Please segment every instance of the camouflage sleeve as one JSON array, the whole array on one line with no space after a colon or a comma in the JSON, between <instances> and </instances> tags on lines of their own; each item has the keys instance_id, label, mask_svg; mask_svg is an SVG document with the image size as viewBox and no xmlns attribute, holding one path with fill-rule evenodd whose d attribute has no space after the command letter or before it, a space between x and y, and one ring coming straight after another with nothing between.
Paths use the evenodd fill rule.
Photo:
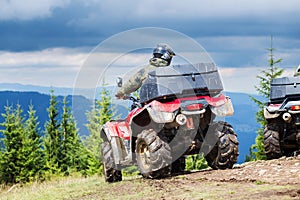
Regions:
<instances>
[{"instance_id":1,"label":"camouflage sleeve","mask_svg":"<svg viewBox=\"0 0 300 200\"><path fill-rule=\"evenodd\" d=\"M120 97L126 95L127 95L135 91L140 88L144 80L147 78L149 70L151 70L152 67L149 67L147 66L140 70L131 77L130 78L118 91L116 95L116 96Z\"/></svg>"}]
</instances>

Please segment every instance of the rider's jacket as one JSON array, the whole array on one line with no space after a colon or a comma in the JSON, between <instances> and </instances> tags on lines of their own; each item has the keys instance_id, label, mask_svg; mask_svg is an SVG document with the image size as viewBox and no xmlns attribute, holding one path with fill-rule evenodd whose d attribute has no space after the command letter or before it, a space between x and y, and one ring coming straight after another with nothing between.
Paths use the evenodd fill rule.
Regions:
<instances>
[{"instance_id":1,"label":"rider's jacket","mask_svg":"<svg viewBox=\"0 0 300 200\"><path fill-rule=\"evenodd\" d=\"M164 67L169 65L170 64L166 61L160 58L151 58L149 61L149 65L147 65L138 71L120 88L119 89L115 96L118 97L123 97L124 95L128 95L133 92L137 90L141 87L143 83L146 79L148 75L149 72L153 71L158 67Z\"/></svg>"}]
</instances>

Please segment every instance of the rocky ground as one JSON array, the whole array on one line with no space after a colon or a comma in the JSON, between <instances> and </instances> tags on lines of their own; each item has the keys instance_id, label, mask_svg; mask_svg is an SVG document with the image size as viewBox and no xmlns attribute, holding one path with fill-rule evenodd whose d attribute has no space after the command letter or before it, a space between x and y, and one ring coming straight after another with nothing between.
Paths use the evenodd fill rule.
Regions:
<instances>
[{"instance_id":1,"label":"rocky ground","mask_svg":"<svg viewBox=\"0 0 300 200\"><path fill-rule=\"evenodd\" d=\"M190 176L197 176L202 178L206 180L214 181L223 181L228 182L232 181L243 182L253 182L260 181L264 183L279 184L279 185L290 184L300 184L300 156L296 157L284 157L274 160L250 162L241 165L237 165L231 170L206 170L196 174Z\"/></svg>"},{"instance_id":2,"label":"rocky ground","mask_svg":"<svg viewBox=\"0 0 300 200\"><path fill-rule=\"evenodd\" d=\"M101 191L101 185L99 191L74 199L281 199L294 199L300 200L300 156L296 157L285 157L275 160L251 162L240 165L236 165L234 169L224 170L214 170L208 169L195 172L190 172L158 180L145 179L141 177L125 177L123 181L118 183L109 184L109 190L105 189L107 185Z\"/></svg>"}]
</instances>

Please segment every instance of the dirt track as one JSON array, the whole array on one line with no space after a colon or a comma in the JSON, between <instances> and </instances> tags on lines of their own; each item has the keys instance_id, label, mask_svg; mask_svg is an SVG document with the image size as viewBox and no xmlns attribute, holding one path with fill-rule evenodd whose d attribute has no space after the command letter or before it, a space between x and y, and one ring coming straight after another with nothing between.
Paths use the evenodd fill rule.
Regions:
<instances>
[{"instance_id":1,"label":"dirt track","mask_svg":"<svg viewBox=\"0 0 300 200\"><path fill-rule=\"evenodd\" d=\"M284 157L276 160L252 162L236 166L230 170L205 170L183 174L159 180L154 180L144 179L140 177L126 178L122 182L110 184L108 191L104 191L100 188L98 192L87 195L77 199L281 199L295 199L300 200L300 156L289 158Z\"/></svg>"},{"instance_id":2,"label":"dirt track","mask_svg":"<svg viewBox=\"0 0 300 200\"><path fill-rule=\"evenodd\" d=\"M203 171L199 173L191 175L192 177L197 176L207 180L213 181L238 182L252 182L261 181L265 183L284 185L287 184L300 184L300 156L296 157L288 157L290 158L283 157L279 159L275 160L264 161L260 161L245 163L244 164L235 166L233 170L211 170Z\"/></svg>"}]
</instances>

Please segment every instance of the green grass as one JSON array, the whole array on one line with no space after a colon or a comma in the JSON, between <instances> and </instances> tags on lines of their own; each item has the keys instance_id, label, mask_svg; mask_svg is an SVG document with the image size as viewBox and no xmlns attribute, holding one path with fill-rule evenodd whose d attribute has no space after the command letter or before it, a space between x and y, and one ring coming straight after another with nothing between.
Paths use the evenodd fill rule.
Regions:
<instances>
[{"instance_id":1,"label":"green grass","mask_svg":"<svg viewBox=\"0 0 300 200\"><path fill-rule=\"evenodd\" d=\"M86 195L99 189L100 185L105 185L102 177L98 177L94 177L84 178L72 177L68 177L60 178L56 180L48 181L41 183L35 183L23 185L16 185L12 188L6 186L6 187L2 186L0 193L0 199L11 200L21 199L24 200L38 200L42 199L45 200L62 199L66 199L73 198L79 196Z\"/></svg>"},{"instance_id":2,"label":"green grass","mask_svg":"<svg viewBox=\"0 0 300 200\"><path fill-rule=\"evenodd\" d=\"M254 182L256 185L260 185L265 184L265 182L260 180L258 180Z\"/></svg>"},{"instance_id":3,"label":"green grass","mask_svg":"<svg viewBox=\"0 0 300 200\"><path fill-rule=\"evenodd\" d=\"M34 183L22 185L14 185L13 187L3 186L3 184L0 188L0 200L49 200L82 199L108 199L115 198L119 199L120 195L126 199L140 199L147 195L152 194L148 192L151 191L150 186L140 183L144 181L142 178L135 176L127 177L123 177L123 182L112 183L110 184L105 182L103 177L95 176L86 178L80 177L60 177L55 180L47 181L40 183Z\"/></svg>"}]
</instances>

